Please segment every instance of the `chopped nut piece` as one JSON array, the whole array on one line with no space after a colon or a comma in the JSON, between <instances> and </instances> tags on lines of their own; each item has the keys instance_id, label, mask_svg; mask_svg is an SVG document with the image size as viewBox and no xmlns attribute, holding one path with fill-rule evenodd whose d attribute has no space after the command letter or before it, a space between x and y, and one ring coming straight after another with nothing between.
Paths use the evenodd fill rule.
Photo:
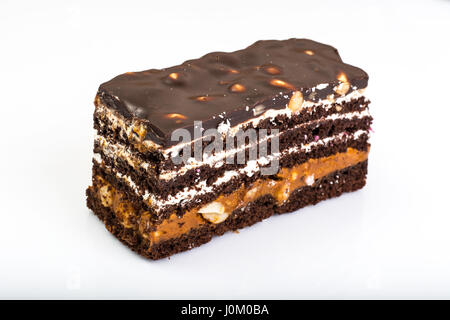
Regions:
<instances>
[{"instance_id":1,"label":"chopped nut piece","mask_svg":"<svg viewBox=\"0 0 450 320\"><path fill-rule=\"evenodd\" d=\"M314 174L310 175L305 178L305 183L309 186L313 185L315 180L314 178Z\"/></svg>"},{"instance_id":2,"label":"chopped nut piece","mask_svg":"<svg viewBox=\"0 0 450 320\"><path fill-rule=\"evenodd\" d=\"M314 53L312 50L305 50L304 53L311 56L315 54Z\"/></svg>"},{"instance_id":3,"label":"chopped nut piece","mask_svg":"<svg viewBox=\"0 0 450 320\"><path fill-rule=\"evenodd\" d=\"M263 113L265 109L265 106L263 105L257 105L253 110L254 117L255 116L257 116Z\"/></svg>"},{"instance_id":4,"label":"chopped nut piece","mask_svg":"<svg viewBox=\"0 0 450 320\"><path fill-rule=\"evenodd\" d=\"M100 198L103 205L103 206L107 207L111 207L113 203L113 198L112 191L108 185L107 185L100 187L99 192Z\"/></svg>"},{"instance_id":5,"label":"chopped nut piece","mask_svg":"<svg viewBox=\"0 0 450 320\"><path fill-rule=\"evenodd\" d=\"M288 89L294 90L295 88L294 86L284 81L277 79L272 79L271 81L270 79L270 84L277 87L282 87Z\"/></svg>"},{"instance_id":6,"label":"chopped nut piece","mask_svg":"<svg viewBox=\"0 0 450 320\"><path fill-rule=\"evenodd\" d=\"M336 108L335 106L336 111L340 112L342 110L342 106L337 105Z\"/></svg>"},{"instance_id":7,"label":"chopped nut piece","mask_svg":"<svg viewBox=\"0 0 450 320\"><path fill-rule=\"evenodd\" d=\"M246 192L245 197L244 195L244 200L249 200L253 199L256 194L258 190L259 189L255 187Z\"/></svg>"},{"instance_id":8,"label":"chopped nut piece","mask_svg":"<svg viewBox=\"0 0 450 320\"><path fill-rule=\"evenodd\" d=\"M301 92L299 91L295 91L292 96L290 100L288 105L289 109L293 112L297 112L301 110L302 108L303 100L303 96Z\"/></svg>"},{"instance_id":9,"label":"chopped nut piece","mask_svg":"<svg viewBox=\"0 0 450 320\"><path fill-rule=\"evenodd\" d=\"M209 203L198 210L198 212L203 213L207 213L211 212L222 213L224 212L225 208L220 202L214 201L210 203Z\"/></svg>"},{"instance_id":10,"label":"chopped nut piece","mask_svg":"<svg viewBox=\"0 0 450 320\"><path fill-rule=\"evenodd\" d=\"M285 183L275 194L275 196L276 200L280 202L288 199L290 194L290 183Z\"/></svg>"},{"instance_id":11,"label":"chopped nut piece","mask_svg":"<svg viewBox=\"0 0 450 320\"><path fill-rule=\"evenodd\" d=\"M235 92L244 92L246 90L245 86L242 85L238 83L235 84L234 84L230 87L230 91Z\"/></svg>"},{"instance_id":12,"label":"chopped nut piece","mask_svg":"<svg viewBox=\"0 0 450 320\"><path fill-rule=\"evenodd\" d=\"M297 179L298 175L298 173L294 171L293 173L292 171L291 177L292 182L293 181Z\"/></svg>"},{"instance_id":13,"label":"chopped nut piece","mask_svg":"<svg viewBox=\"0 0 450 320\"><path fill-rule=\"evenodd\" d=\"M217 224L222 222L226 220L230 214L226 212L225 211L225 207L220 203L215 201L213 202L208 204L203 207L198 211L203 217L203 218L212 223Z\"/></svg>"},{"instance_id":14,"label":"chopped nut piece","mask_svg":"<svg viewBox=\"0 0 450 320\"><path fill-rule=\"evenodd\" d=\"M132 129L134 133L135 133L141 138L143 138L146 134L146 130L143 125L134 125Z\"/></svg>"},{"instance_id":15,"label":"chopped nut piece","mask_svg":"<svg viewBox=\"0 0 450 320\"><path fill-rule=\"evenodd\" d=\"M335 92L342 96L346 94L349 90L350 88L350 84L345 73L344 72L340 72L337 77L337 78L341 83L335 88Z\"/></svg>"},{"instance_id":16,"label":"chopped nut piece","mask_svg":"<svg viewBox=\"0 0 450 320\"><path fill-rule=\"evenodd\" d=\"M149 212L145 211L139 218L138 225L139 232L146 238L147 237L151 230L151 224L150 220L151 220Z\"/></svg>"},{"instance_id":17,"label":"chopped nut piece","mask_svg":"<svg viewBox=\"0 0 450 320\"><path fill-rule=\"evenodd\" d=\"M350 84L344 82L340 84L339 85L335 90L339 95L343 96L348 92L350 88Z\"/></svg>"},{"instance_id":18,"label":"chopped nut piece","mask_svg":"<svg viewBox=\"0 0 450 320\"><path fill-rule=\"evenodd\" d=\"M201 213L204 219L214 224L218 224L224 221L228 218L229 214L227 213Z\"/></svg>"}]
</instances>

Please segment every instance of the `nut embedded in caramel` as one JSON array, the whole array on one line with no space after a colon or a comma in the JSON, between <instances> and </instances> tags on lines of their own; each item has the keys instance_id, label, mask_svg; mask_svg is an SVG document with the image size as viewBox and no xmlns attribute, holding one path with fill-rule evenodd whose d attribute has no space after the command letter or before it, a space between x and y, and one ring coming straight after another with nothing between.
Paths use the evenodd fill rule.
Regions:
<instances>
[{"instance_id":1,"label":"nut embedded in caramel","mask_svg":"<svg viewBox=\"0 0 450 320\"><path fill-rule=\"evenodd\" d=\"M256 195L258 191L258 188L253 188L246 192L246 193L244 197L244 201L251 201Z\"/></svg>"},{"instance_id":2,"label":"nut embedded in caramel","mask_svg":"<svg viewBox=\"0 0 450 320\"><path fill-rule=\"evenodd\" d=\"M291 181L295 181L298 177L298 173L294 171L293 171L291 175Z\"/></svg>"},{"instance_id":3,"label":"nut embedded in caramel","mask_svg":"<svg viewBox=\"0 0 450 320\"><path fill-rule=\"evenodd\" d=\"M214 224L218 224L224 221L228 218L229 214L224 212L222 213L216 213L210 212L212 213L201 213L204 219Z\"/></svg>"},{"instance_id":4,"label":"nut embedded in caramel","mask_svg":"<svg viewBox=\"0 0 450 320\"><path fill-rule=\"evenodd\" d=\"M313 185L315 181L314 174L313 174L311 175L310 175L305 178L305 182L307 186L309 186Z\"/></svg>"},{"instance_id":5,"label":"nut embedded in caramel","mask_svg":"<svg viewBox=\"0 0 450 320\"><path fill-rule=\"evenodd\" d=\"M290 183L288 182L283 183L285 184L280 185L278 189L275 193L275 199L279 202L283 202L287 200L289 198L291 189L290 187Z\"/></svg>"},{"instance_id":6,"label":"nut embedded in caramel","mask_svg":"<svg viewBox=\"0 0 450 320\"><path fill-rule=\"evenodd\" d=\"M227 219L229 215L229 213L225 212L225 208L224 205L216 201L215 201L206 205L197 211L203 216L203 218L212 223L215 224L221 223Z\"/></svg>"},{"instance_id":7,"label":"nut embedded in caramel","mask_svg":"<svg viewBox=\"0 0 450 320\"><path fill-rule=\"evenodd\" d=\"M113 203L113 192L109 186L110 185L104 185L106 186L102 186L99 190L99 193L100 199L102 203L105 207L111 207Z\"/></svg>"}]
</instances>

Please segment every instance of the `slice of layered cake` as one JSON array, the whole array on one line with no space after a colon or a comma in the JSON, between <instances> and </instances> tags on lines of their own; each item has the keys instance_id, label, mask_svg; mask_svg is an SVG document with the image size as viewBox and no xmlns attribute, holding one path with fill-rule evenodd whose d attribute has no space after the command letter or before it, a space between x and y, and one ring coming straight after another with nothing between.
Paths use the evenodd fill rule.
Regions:
<instances>
[{"instance_id":1,"label":"slice of layered cake","mask_svg":"<svg viewBox=\"0 0 450 320\"><path fill-rule=\"evenodd\" d=\"M231 53L215 52L171 68L123 74L101 85L95 99L94 126L96 130L93 165L93 181L87 192L88 207L105 223L108 230L129 247L145 257L159 259L206 243L214 236L251 225L275 214L288 212L361 188L365 185L369 147L368 139L372 119L368 111L369 101L363 96L369 77L363 70L343 63L336 49L310 40L291 39L283 41L259 41L245 49Z\"/></svg>"}]
</instances>

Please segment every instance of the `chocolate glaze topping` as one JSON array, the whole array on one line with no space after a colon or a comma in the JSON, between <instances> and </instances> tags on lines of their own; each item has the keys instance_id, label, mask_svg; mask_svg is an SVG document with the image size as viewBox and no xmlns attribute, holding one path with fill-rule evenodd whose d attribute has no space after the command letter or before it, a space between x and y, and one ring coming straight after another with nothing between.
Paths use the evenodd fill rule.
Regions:
<instances>
[{"instance_id":1,"label":"chocolate glaze topping","mask_svg":"<svg viewBox=\"0 0 450 320\"><path fill-rule=\"evenodd\" d=\"M129 72L118 76L100 86L98 96L101 102L116 110L126 118L142 120L147 126L147 138L166 147L178 143L170 141L171 134L175 129L182 128L192 129L194 120L202 120L204 129L216 127L226 119L233 126L259 115L266 109L280 109L285 107L294 91L301 91L305 100L317 101L335 93L333 88L339 84L340 75L344 74L350 85L349 91L367 87L368 75L362 70L342 62L337 50L330 46L306 39L291 39L281 41L275 40L258 41L245 49L229 53L221 52L210 53L198 59L187 61L180 65L159 70L155 69L139 72ZM313 87L325 83L330 85L319 89Z\"/></svg>"}]
</instances>

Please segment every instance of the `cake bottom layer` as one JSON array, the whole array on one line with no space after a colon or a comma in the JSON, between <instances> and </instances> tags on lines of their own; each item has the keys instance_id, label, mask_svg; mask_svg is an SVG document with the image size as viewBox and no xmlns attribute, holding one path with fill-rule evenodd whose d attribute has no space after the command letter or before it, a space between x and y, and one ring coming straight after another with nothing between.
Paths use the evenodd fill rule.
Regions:
<instances>
[{"instance_id":1,"label":"cake bottom layer","mask_svg":"<svg viewBox=\"0 0 450 320\"><path fill-rule=\"evenodd\" d=\"M154 243L140 234L139 229L124 227L123 223L109 207L104 206L97 192L92 187L87 190L87 205L105 224L107 229L121 241L139 254L151 259L158 259L199 246L210 241L214 235L221 235L226 232L252 225L267 218L276 213L280 214L294 211L303 207L314 204L326 199L336 197L343 193L358 190L365 185L367 170L367 159L354 165L334 172L318 179L312 185L300 187L289 194L289 198L281 204L271 195L264 195L249 204L244 208L233 211L226 220L218 224L205 224L175 238Z\"/></svg>"}]
</instances>

